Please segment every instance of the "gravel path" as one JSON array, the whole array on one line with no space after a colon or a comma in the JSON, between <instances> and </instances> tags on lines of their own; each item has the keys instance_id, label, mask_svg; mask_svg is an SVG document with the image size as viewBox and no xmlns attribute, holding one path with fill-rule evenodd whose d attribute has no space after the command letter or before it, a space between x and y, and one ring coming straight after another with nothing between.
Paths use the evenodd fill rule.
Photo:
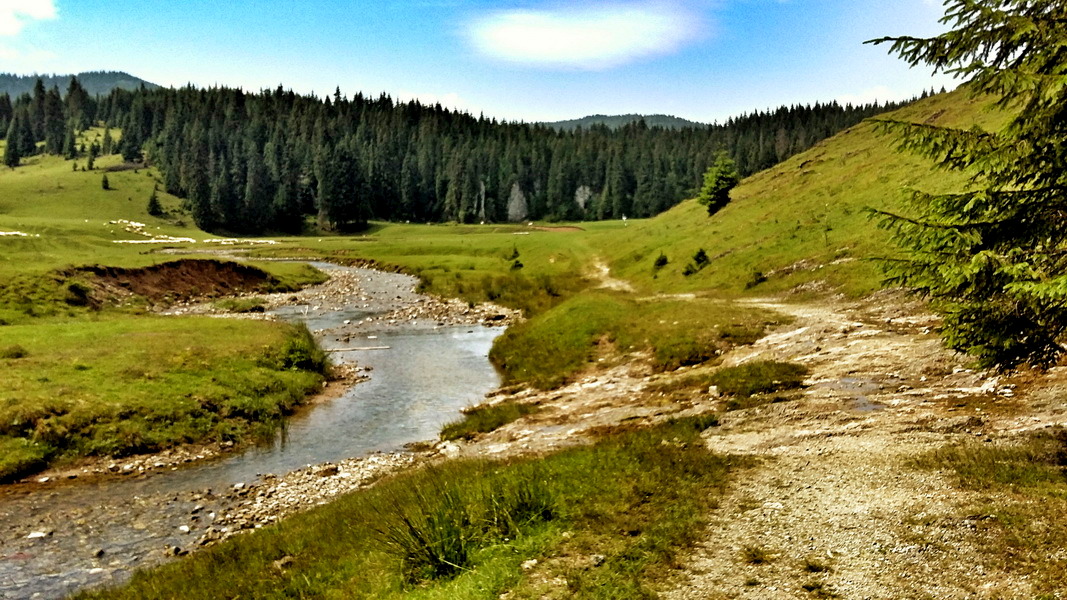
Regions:
<instances>
[{"instance_id":1,"label":"gravel path","mask_svg":"<svg viewBox=\"0 0 1067 600\"><path fill-rule=\"evenodd\" d=\"M759 599L825 597L880 599L1033 598L1034 594L1025 578L983 567L975 525L980 516L966 514L979 495L954 488L948 475L909 468L906 461L923 451L968 438L991 441L1023 428L1065 422L1063 402L1047 402L1038 410L1021 402L1012 384L969 371L928 332L934 319L897 312L884 306L795 305L763 302L763 306L795 316L797 322L726 358L729 365L764 357L803 363L812 370L809 386L799 400L725 414L721 426L704 434L712 450L755 458L757 465L743 472L716 514L696 552L687 559L677 585L663 596L671 600L732 598Z\"/></svg>"}]
</instances>

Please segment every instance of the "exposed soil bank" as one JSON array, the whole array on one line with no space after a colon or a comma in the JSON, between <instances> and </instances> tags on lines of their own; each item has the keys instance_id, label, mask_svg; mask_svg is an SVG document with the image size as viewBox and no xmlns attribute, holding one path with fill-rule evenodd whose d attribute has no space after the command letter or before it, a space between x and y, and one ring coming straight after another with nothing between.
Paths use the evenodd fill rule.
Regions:
<instances>
[{"instance_id":1,"label":"exposed soil bank","mask_svg":"<svg viewBox=\"0 0 1067 600\"><path fill-rule=\"evenodd\" d=\"M262 290L279 282L272 275L261 269L240 263L210 259L183 259L141 268L130 268L99 266L81 267L65 274L69 276L90 275L91 295L97 303L119 303L136 295L153 302L186 300L196 298L227 296Z\"/></svg>"}]
</instances>

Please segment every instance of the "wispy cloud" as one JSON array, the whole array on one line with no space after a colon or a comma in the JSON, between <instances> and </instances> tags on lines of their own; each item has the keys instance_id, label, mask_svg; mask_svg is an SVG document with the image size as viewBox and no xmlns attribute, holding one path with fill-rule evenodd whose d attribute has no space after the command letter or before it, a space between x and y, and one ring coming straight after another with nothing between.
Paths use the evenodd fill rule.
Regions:
<instances>
[{"instance_id":1,"label":"wispy cloud","mask_svg":"<svg viewBox=\"0 0 1067 600\"><path fill-rule=\"evenodd\" d=\"M53 0L0 0L0 36L13 36L18 35L29 21L56 19L57 11Z\"/></svg>"},{"instance_id":2,"label":"wispy cloud","mask_svg":"<svg viewBox=\"0 0 1067 600\"><path fill-rule=\"evenodd\" d=\"M645 57L667 54L678 49L694 38L700 29L698 17L678 4L661 2L645 2L636 4L610 4L584 8L567 8L552 10L512 10L498 11L475 20L468 28L469 38L476 49L487 56L506 61L546 68L571 68L598 70L614 67Z\"/></svg>"}]
</instances>

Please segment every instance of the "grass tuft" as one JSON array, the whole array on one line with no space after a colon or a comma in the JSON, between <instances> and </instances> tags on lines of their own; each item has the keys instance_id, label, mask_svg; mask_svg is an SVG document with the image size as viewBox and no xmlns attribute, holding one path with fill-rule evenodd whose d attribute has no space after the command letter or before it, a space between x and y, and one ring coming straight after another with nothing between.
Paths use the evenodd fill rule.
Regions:
<instances>
[{"instance_id":1,"label":"grass tuft","mask_svg":"<svg viewBox=\"0 0 1067 600\"><path fill-rule=\"evenodd\" d=\"M238 298L228 298L216 301L212 304L218 309L233 313L260 313L265 311L266 303L264 299L257 297L240 297Z\"/></svg>"},{"instance_id":2,"label":"grass tuft","mask_svg":"<svg viewBox=\"0 0 1067 600\"><path fill-rule=\"evenodd\" d=\"M807 368L797 364L772 361L754 361L736 366L719 369L709 377L710 383L718 388L719 392L731 396L747 397L758 394L770 393L799 388L808 374Z\"/></svg>"}]
</instances>

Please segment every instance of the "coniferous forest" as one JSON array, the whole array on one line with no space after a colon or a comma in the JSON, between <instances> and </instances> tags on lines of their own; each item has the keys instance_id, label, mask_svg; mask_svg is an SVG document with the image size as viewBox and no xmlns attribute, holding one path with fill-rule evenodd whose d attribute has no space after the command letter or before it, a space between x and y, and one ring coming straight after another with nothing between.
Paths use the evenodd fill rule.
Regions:
<instances>
[{"instance_id":1,"label":"coniferous forest","mask_svg":"<svg viewBox=\"0 0 1067 600\"><path fill-rule=\"evenodd\" d=\"M641 120L614 130L602 125L562 132L545 125L504 122L413 102L397 103L387 96L346 98L339 91L325 99L278 89L254 94L229 88L115 89L105 96L91 96L74 77L65 92L37 81L32 93L13 98L0 94L0 133L8 139L4 163L15 168L23 157L40 152L75 157L120 151L127 162L146 162L159 168L165 190L184 198L198 226L209 231L248 234L303 231L308 215L316 216L321 227L341 231L359 230L371 219L428 222L516 222L526 220L589 220L652 216L697 193L704 172L722 149L734 159L741 176L765 169L860 121L898 105L841 106L835 103L787 107L744 115L720 124L678 129L650 127ZM80 148L76 134L96 123L122 130L117 143L108 131L101 147Z\"/></svg>"}]
</instances>

